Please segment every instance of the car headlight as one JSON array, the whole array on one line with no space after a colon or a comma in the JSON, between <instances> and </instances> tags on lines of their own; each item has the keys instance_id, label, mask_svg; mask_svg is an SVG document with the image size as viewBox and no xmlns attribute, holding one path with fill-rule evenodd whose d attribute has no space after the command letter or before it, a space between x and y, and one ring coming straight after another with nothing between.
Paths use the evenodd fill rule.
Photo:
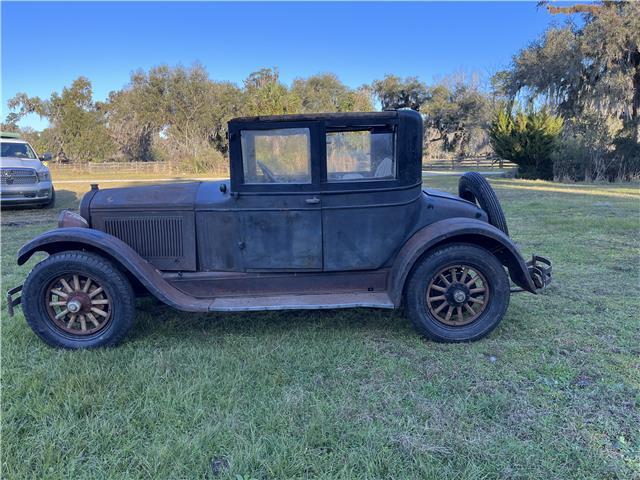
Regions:
<instances>
[{"instance_id":1,"label":"car headlight","mask_svg":"<svg viewBox=\"0 0 640 480\"><path fill-rule=\"evenodd\" d=\"M58 218L58 228L73 227L77 227L88 228L89 226L87 220L80 215L74 212L67 210L62 210Z\"/></svg>"},{"instance_id":2,"label":"car headlight","mask_svg":"<svg viewBox=\"0 0 640 480\"><path fill-rule=\"evenodd\" d=\"M37 174L38 180L39 182L48 181L50 180L50 173L47 171L38 171Z\"/></svg>"}]
</instances>

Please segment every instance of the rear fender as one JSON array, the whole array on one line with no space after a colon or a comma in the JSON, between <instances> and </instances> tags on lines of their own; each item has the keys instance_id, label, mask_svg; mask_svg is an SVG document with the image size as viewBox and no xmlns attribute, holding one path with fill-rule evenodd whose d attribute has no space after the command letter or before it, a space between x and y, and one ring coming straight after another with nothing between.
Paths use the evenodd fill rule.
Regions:
<instances>
[{"instance_id":1,"label":"rear fender","mask_svg":"<svg viewBox=\"0 0 640 480\"><path fill-rule=\"evenodd\" d=\"M490 224L479 220L464 218L449 218L424 227L414 234L404 245L394 261L390 274L388 288L389 294L395 306L399 306L402 300L403 289L407 278L415 263L427 252L439 246L450 243L465 243L474 244L486 249L497 257L508 270L512 281L521 288L532 293L536 293L536 289L526 264L517 247L508 236Z\"/></svg>"},{"instance_id":2,"label":"rear fender","mask_svg":"<svg viewBox=\"0 0 640 480\"><path fill-rule=\"evenodd\" d=\"M51 230L40 235L21 247L18 253L17 263L23 265L35 252L42 251L52 254L63 251L76 250L89 251L100 255L111 261L141 283L152 295L168 305L183 311L207 311L210 301L195 298L181 292L167 282L155 268L128 245L119 239L101 231L84 227L70 227Z\"/></svg>"}]
</instances>

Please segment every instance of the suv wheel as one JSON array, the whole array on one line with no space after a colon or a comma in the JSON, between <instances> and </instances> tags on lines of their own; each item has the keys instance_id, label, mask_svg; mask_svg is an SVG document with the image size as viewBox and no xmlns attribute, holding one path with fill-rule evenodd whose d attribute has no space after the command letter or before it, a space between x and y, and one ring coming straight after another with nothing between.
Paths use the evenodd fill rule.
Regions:
<instances>
[{"instance_id":1,"label":"suv wheel","mask_svg":"<svg viewBox=\"0 0 640 480\"><path fill-rule=\"evenodd\" d=\"M452 244L438 249L428 254L415 266L407 282L405 293L405 302L408 315L418 332L431 339L441 342L460 342L477 340L487 335L497 326L503 317L509 304L510 288L508 277L502 265L495 256L483 248L468 244Z\"/></svg>"},{"instance_id":2,"label":"suv wheel","mask_svg":"<svg viewBox=\"0 0 640 480\"><path fill-rule=\"evenodd\" d=\"M34 267L24 284L22 302L25 317L32 330L48 344L65 348L76 349L115 345L123 339L130 327L134 318L135 299L131 284L124 275L103 258L94 254L78 251L70 251L52 255Z\"/></svg>"}]
</instances>

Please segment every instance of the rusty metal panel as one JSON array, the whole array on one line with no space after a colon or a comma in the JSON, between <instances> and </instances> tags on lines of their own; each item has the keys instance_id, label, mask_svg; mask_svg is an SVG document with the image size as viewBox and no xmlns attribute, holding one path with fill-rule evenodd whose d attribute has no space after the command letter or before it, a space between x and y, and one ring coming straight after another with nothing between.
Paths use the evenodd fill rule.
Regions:
<instances>
[{"instance_id":1,"label":"rusty metal panel","mask_svg":"<svg viewBox=\"0 0 640 480\"><path fill-rule=\"evenodd\" d=\"M208 298L232 296L284 295L289 294L293 295L330 293L385 292L389 269L359 272L335 272L329 273L319 272L261 273L211 272L178 273L165 273L163 276L169 283L185 293L200 298Z\"/></svg>"},{"instance_id":2,"label":"rusty metal panel","mask_svg":"<svg viewBox=\"0 0 640 480\"><path fill-rule=\"evenodd\" d=\"M239 243L242 234L241 225L238 219L238 213L234 211L204 211L196 212L198 257L199 271L244 271L244 264Z\"/></svg>"},{"instance_id":3,"label":"rusty metal panel","mask_svg":"<svg viewBox=\"0 0 640 480\"><path fill-rule=\"evenodd\" d=\"M319 209L305 209L301 210L259 210L255 211L247 210L238 212L243 226L244 233L240 244L246 270L305 270L322 269L322 236L321 213Z\"/></svg>"},{"instance_id":4,"label":"rusty metal panel","mask_svg":"<svg viewBox=\"0 0 640 480\"><path fill-rule=\"evenodd\" d=\"M291 310L350 308L364 307L393 309L394 305L385 291L378 293L352 293L330 294L290 295L243 297L227 297L214 299L209 306L209 311L251 311L274 310Z\"/></svg>"}]
</instances>

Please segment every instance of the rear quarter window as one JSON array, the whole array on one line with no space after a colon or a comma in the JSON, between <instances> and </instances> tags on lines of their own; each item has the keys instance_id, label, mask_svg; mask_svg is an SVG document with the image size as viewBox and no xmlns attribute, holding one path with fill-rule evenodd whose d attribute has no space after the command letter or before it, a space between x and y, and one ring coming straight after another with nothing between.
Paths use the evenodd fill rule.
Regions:
<instances>
[{"instance_id":1,"label":"rear quarter window","mask_svg":"<svg viewBox=\"0 0 640 480\"><path fill-rule=\"evenodd\" d=\"M327 132L327 182L336 182L366 180L391 180L396 178L395 131L391 129L372 129L364 130Z\"/></svg>"}]
</instances>

